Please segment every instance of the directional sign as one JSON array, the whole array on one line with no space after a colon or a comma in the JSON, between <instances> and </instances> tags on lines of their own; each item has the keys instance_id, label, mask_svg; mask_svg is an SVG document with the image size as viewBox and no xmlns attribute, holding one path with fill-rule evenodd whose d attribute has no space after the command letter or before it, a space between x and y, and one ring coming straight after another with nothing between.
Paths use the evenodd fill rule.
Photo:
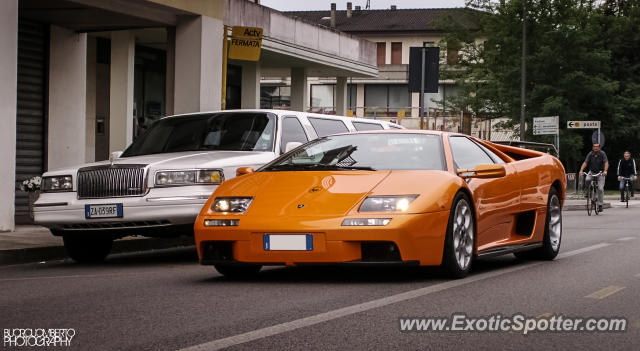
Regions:
<instances>
[{"instance_id":1,"label":"directional sign","mask_svg":"<svg viewBox=\"0 0 640 351\"><path fill-rule=\"evenodd\" d=\"M567 124L567 128L572 129L599 129L601 124L601 121L568 121Z\"/></svg>"},{"instance_id":2,"label":"directional sign","mask_svg":"<svg viewBox=\"0 0 640 351\"><path fill-rule=\"evenodd\" d=\"M559 116L552 116L550 117L537 117L533 118L533 135L549 135L558 134L559 130Z\"/></svg>"},{"instance_id":3,"label":"directional sign","mask_svg":"<svg viewBox=\"0 0 640 351\"><path fill-rule=\"evenodd\" d=\"M232 34L230 44L228 58L233 59L252 61L258 61L260 56L263 31L262 28L253 27L233 26L232 29Z\"/></svg>"}]
</instances>

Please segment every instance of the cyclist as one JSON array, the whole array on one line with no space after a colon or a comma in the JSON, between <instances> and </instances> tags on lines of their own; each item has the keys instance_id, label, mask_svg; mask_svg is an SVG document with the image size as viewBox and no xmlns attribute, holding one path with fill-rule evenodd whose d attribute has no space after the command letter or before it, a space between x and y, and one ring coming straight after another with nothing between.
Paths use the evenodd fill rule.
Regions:
<instances>
[{"instance_id":1,"label":"cyclist","mask_svg":"<svg viewBox=\"0 0 640 351\"><path fill-rule=\"evenodd\" d=\"M632 182L636 179L637 175L635 160L631 158L631 154L629 151L625 151L624 154L623 159L620 159L618 164L617 171L618 179L620 183L619 187L621 194L621 202L625 201L624 191L625 191L625 178L630 178ZM631 190L631 197L635 196L634 195L634 187L632 183Z\"/></svg>"},{"instance_id":2,"label":"cyclist","mask_svg":"<svg viewBox=\"0 0 640 351\"><path fill-rule=\"evenodd\" d=\"M600 176L598 176L598 187L597 192L599 212L601 212L604 200L604 187L605 179L609 166L608 159L605 152L600 149L600 143L593 143L592 150L587 155L580 169L580 174L582 174L585 168L588 168L589 173L585 178L585 188L588 188L593 178L592 174L596 174L602 172Z\"/></svg>"}]
</instances>

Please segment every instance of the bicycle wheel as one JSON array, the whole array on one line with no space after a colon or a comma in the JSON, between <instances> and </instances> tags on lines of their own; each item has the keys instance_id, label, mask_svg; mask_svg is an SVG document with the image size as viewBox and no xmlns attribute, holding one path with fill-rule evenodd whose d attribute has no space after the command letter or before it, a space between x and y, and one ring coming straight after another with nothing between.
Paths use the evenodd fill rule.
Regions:
<instances>
[{"instance_id":1,"label":"bicycle wheel","mask_svg":"<svg viewBox=\"0 0 640 351\"><path fill-rule=\"evenodd\" d=\"M626 182L625 189L625 196L626 208L630 207L629 206L630 192L629 184L630 183Z\"/></svg>"},{"instance_id":2,"label":"bicycle wheel","mask_svg":"<svg viewBox=\"0 0 640 351\"><path fill-rule=\"evenodd\" d=\"M591 216L592 208L592 187L590 186L587 191L587 210L588 216Z\"/></svg>"},{"instance_id":3,"label":"bicycle wheel","mask_svg":"<svg viewBox=\"0 0 640 351\"><path fill-rule=\"evenodd\" d=\"M597 216L600 212L600 207L598 203L598 198L597 185L594 184L592 188L592 206L594 210L594 212Z\"/></svg>"}]
</instances>

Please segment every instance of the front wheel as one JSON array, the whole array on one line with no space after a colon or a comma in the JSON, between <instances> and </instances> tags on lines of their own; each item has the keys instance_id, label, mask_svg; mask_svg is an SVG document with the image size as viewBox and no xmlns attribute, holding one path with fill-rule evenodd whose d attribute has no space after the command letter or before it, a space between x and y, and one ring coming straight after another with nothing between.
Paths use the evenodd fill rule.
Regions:
<instances>
[{"instance_id":1,"label":"front wheel","mask_svg":"<svg viewBox=\"0 0 640 351\"><path fill-rule=\"evenodd\" d=\"M109 254L112 248L113 238L104 236L97 236L86 233L84 234L67 234L63 235L64 246L69 257L79 263L93 263L102 262Z\"/></svg>"},{"instance_id":2,"label":"front wheel","mask_svg":"<svg viewBox=\"0 0 640 351\"><path fill-rule=\"evenodd\" d=\"M593 203L593 194L592 187L589 187L588 191L587 192L587 210L588 216L591 216L592 209Z\"/></svg>"},{"instance_id":3,"label":"front wheel","mask_svg":"<svg viewBox=\"0 0 640 351\"><path fill-rule=\"evenodd\" d=\"M463 278L469 273L474 257L475 235L475 220L472 209L470 200L463 192L459 192L454 199L448 223L443 256L442 266L450 277L457 278Z\"/></svg>"}]
</instances>

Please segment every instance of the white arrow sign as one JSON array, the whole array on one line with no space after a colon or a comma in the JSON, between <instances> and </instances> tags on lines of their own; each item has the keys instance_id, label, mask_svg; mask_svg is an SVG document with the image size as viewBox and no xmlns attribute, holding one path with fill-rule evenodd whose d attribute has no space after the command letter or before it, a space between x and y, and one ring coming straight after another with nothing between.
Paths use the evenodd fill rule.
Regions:
<instances>
[{"instance_id":1,"label":"white arrow sign","mask_svg":"<svg viewBox=\"0 0 640 351\"><path fill-rule=\"evenodd\" d=\"M599 129L601 125L601 121L568 121L567 124L567 128L572 129Z\"/></svg>"},{"instance_id":2,"label":"white arrow sign","mask_svg":"<svg viewBox=\"0 0 640 351\"><path fill-rule=\"evenodd\" d=\"M533 135L543 135L558 134L559 130L559 116L553 116L549 117L533 117Z\"/></svg>"}]
</instances>

